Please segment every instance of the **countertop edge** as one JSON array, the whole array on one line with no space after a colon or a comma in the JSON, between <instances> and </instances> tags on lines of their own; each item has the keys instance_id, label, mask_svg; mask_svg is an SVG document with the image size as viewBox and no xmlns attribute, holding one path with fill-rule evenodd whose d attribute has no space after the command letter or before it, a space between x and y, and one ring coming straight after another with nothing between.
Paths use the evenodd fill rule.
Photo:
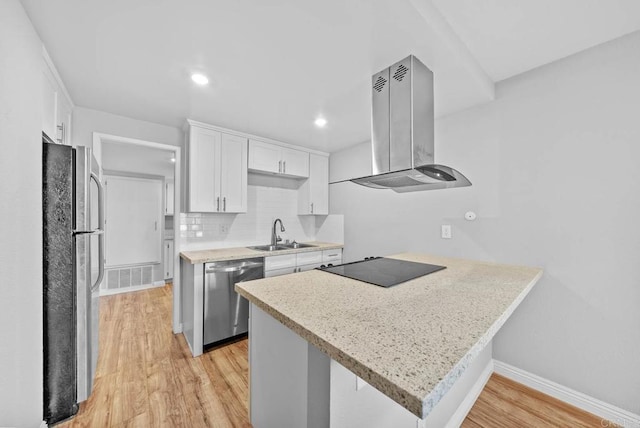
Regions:
<instances>
[{"instance_id":1,"label":"countertop edge","mask_svg":"<svg viewBox=\"0 0 640 428\"><path fill-rule=\"evenodd\" d=\"M206 263L216 261L222 261L242 259L258 257L268 257L318 251L337 249L343 249L345 244L331 243L318 243L311 247L273 251L272 252L253 250L247 247L218 248L210 250L203 250L183 251L179 254L181 259L191 264L195 264ZM207 251L227 251L231 252L236 251L246 250L245 253L226 256L222 255L220 256L204 258L195 256L190 256L189 253L195 253Z\"/></svg>"}]
</instances>

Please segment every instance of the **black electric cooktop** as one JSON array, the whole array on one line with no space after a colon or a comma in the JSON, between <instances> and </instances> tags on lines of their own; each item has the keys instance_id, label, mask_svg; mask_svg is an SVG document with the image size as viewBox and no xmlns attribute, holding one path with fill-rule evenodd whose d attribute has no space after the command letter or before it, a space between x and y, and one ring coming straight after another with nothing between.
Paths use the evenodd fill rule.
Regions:
<instances>
[{"instance_id":1,"label":"black electric cooktop","mask_svg":"<svg viewBox=\"0 0 640 428\"><path fill-rule=\"evenodd\" d=\"M361 281L384 287L390 287L434 272L447 268L443 266L434 265L381 257L373 257L360 261L333 266L318 268L319 270Z\"/></svg>"}]
</instances>

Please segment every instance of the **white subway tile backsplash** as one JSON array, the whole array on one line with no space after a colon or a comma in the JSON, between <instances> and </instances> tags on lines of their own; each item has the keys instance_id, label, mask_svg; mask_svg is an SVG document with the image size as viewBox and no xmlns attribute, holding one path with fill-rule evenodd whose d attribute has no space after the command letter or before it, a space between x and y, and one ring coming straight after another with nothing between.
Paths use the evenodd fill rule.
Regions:
<instances>
[{"instance_id":1,"label":"white subway tile backsplash","mask_svg":"<svg viewBox=\"0 0 640 428\"><path fill-rule=\"evenodd\" d=\"M180 229L181 245L183 249L197 249L242 246L268 243L271 238L271 228L275 219L280 217L287 231L278 233L284 239L303 241L315 240L316 225L314 216L298 216L297 188L289 184L289 187L271 187L249 184L248 189L248 213L234 214L194 213L180 213L181 225Z\"/></svg>"}]
</instances>

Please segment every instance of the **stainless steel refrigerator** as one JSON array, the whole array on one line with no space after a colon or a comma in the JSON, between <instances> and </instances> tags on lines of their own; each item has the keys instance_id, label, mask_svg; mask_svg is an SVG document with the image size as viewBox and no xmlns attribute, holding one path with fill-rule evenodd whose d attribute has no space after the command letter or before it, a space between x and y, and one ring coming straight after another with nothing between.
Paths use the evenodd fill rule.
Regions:
<instances>
[{"instance_id":1,"label":"stainless steel refrigerator","mask_svg":"<svg viewBox=\"0 0 640 428\"><path fill-rule=\"evenodd\" d=\"M43 230L44 376L44 419L50 424L69 418L77 412L79 403L87 399L92 391L98 355L99 288L104 275L104 197L98 173L98 166L90 148L65 146L52 143L43 135Z\"/></svg>"}]
</instances>

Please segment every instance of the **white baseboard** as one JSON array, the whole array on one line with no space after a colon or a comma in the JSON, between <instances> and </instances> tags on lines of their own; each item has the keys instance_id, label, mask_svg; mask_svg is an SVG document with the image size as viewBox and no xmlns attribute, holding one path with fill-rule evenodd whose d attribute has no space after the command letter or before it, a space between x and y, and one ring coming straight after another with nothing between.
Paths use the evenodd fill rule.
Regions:
<instances>
[{"instance_id":1,"label":"white baseboard","mask_svg":"<svg viewBox=\"0 0 640 428\"><path fill-rule=\"evenodd\" d=\"M132 286L119 289L104 289L100 290L100 296L105 296L118 294L130 292L139 291L147 289L161 287L165 285L165 281L156 281L155 283L136 286Z\"/></svg>"},{"instance_id":2,"label":"white baseboard","mask_svg":"<svg viewBox=\"0 0 640 428\"><path fill-rule=\"evenodd\" d=\"M476 401L494 371L494 367L493 360L490 360L474 384L447 423L446 428L457 428L461 426L464 420Z\"/></svg>"},{"instance_id":3,"label":"white baseboard","mask_svg":"<svg viewBox=\"0 0 640 428\"><path fill-rule=\"evenodd\" d=\"M640 415L635 414L579 392L510 365L501 361L493 360L494 372L529 387L602 418L607 421L612 422L626 428L640 428ZM603 427L609 426L603 420Z\"/></svg>"}]
</instances>

